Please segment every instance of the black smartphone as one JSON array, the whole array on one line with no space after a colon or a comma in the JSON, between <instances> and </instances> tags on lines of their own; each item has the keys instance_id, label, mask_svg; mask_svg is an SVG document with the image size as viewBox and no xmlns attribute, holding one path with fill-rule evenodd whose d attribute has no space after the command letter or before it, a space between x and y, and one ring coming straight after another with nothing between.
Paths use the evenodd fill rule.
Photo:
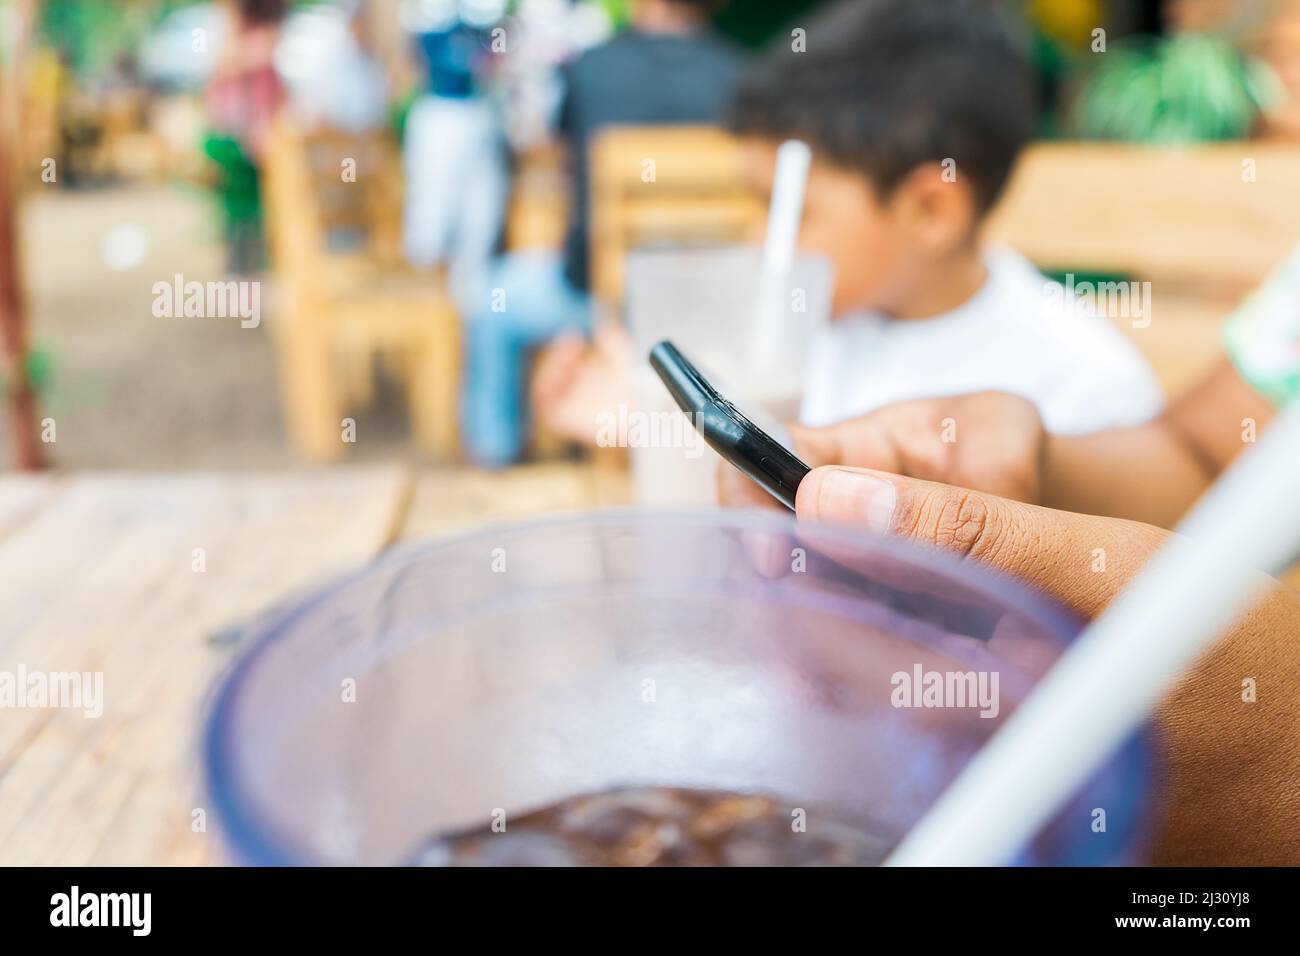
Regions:
<instances>
[{"instance_id":1,"label":"black smartphone","mask_svg":"<svg viewBox=\"0 0 1300 956\"><path fill-rule=\"evenodd\" d=\"M794 510L797 487L810 469L787 448L751 421L717 390L691 362L669 341L661 341L650 350L649 361L678 405L711 448L757 483L788 508Z\"/></svg>"}]
</instances>

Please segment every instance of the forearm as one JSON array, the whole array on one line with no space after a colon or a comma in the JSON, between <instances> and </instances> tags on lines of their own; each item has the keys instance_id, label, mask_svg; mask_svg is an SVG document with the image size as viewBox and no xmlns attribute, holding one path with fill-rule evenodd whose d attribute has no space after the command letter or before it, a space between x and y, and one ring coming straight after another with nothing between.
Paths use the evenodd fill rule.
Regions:
<instances>
[{"instance_id":1,"label":"forearm","mask_svg":"<svg viewBox=\"0 0 1300 956\"><path fill-rule=\"evenodd\" d=\"M1300 865L1300 693L1300 594L1272 581L1265 588L1264 597L1181 679L1163 701L1156 717L1169 757L1169 772L1155 863L1179 865Z\"/></svg>"},{"instance_id":2,"label":"forearm","mask_svg":"<svg viewBox=\"0 0 1300 956\"><path fill-rule=\"evenodd\" d=\"M1161 779L1156 860L1164 864L1300 864L1300 653L1300 594L1260 574L1256 600L1163 696L1155 718L1166 760ZM1165 547L1172 534L1146 524L1051 509L964 488L905 477L891 472L832 466L813 469L799 487L795 510L799 519L860 526L978 562L1050 595L1088 620L1096 617L1130 589L1148 561ZM988 643L989 653L1013 655L1021 651L1015 641L996 635ZM1129 435L1127 440L1141 449L1153 436ZM1133 643L1170 636L1134 633ZM1094 559L1098 549L1106 560L1099 566Z\"/></svg>"},{"instance_id":3,"label":"forearm","mask_svg":"<svg viewBox=\"0 0 1300 956\"><path fill-rule=\"evenodd\" d=\"M1142 426L1107 431L1084 436L1048 436L1045 446L1041 502L1049 507L1074 512L1131 519L1170 528L1213 480L1213 474L1200 458L1162 418Z\"/></svg>"},{"instance_id":4,"label":"forearm","mask_svg":"<svg viewBox=\"0 0 1300 956\"><path fill-rule=\"evenodd\" d=\"M1142 426L1075 437L1048 436L1045 445L1041 501L1053 508L1133 519L1171 528L1224 468L1251 443L1273 418L1273 408L1241 379L1229 362L1223 361L1195 387L1171 405L1159 419Z\"/></svg>"}]
</instances>

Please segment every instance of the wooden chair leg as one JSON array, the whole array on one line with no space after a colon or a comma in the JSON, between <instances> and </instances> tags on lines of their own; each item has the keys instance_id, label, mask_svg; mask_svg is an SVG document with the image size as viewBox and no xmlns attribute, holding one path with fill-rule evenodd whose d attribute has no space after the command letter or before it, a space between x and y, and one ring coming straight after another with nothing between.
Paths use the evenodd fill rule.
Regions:
<instances>
[{"instance_id":1,"label":"wooden chair leg","mask_svg":"<svg viewBox=\"0 0 1300 956\"><path fill-rule=\"evenodd\" d=\"M339 460L344 454L341 419L342 408L329 339L323 329L308 327L306 323L293 323L298 327L287 329L281 343L281 378L287 430L291 441L299 453L310 460L322 463Z\"/></svg>"},{"instance_id":2,"label":"wooden chair leg","mask_svg":"<svg viewBox=\"0 0 1300 956\"><path fill-rule=\"evenodd\" d=\"M459 456L458 418L461 348L459 321L454 311L448 309L437 316L413 354L407 383L409 412L416 443L421 452L441 460L456 460Z\"/></svg>"},{"instance_id":3,"label":"wooden chair leg","mask_svg":"<svg viewBox=\"0 0 1300 956\"><path fill-rule=\"evenodd\" d=\"M375 391L375 380L373 355L370 346L362 330L354 326L348 326L340 329L333 356L337 378L340 388L339 398L346 408L368 408L373 404Z\"/></svg>"}]
</instances>

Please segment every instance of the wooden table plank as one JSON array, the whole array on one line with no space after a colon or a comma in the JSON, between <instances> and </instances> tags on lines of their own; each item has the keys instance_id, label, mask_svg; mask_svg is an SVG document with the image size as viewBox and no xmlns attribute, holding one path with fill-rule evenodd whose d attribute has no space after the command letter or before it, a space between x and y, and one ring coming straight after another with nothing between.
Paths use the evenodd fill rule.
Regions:
<instances>
[{"instance_id":1,"label":"wooden table plank","mask_svg":"<svg viewBox=\"0 0 1300 956\"><path fill-rule=\"evenodd\" d=\"M130 864L210 861L215 859L212 828L202 834L191 831L191 811L201 807L195 746L206 694L232 652L207 640L211 634L253 616L267 605L363 562L388 543L409 495L410 474L397 466L265 475L88 475L58 479L56 496L0 540L0 670L103 671L104 715L94 720L67 709L12 709L0 713L0 864ZM7 502L35 502L44 492L22 488L20 479L8 479L0 489L0 518L14 510ZM206 570L193 570L194 548L205 548Z\"/></svg>"},{"instance_id":2,"label":"wooden table plank","mask_svg":"<svg viewBox=\"0 0 1300 956\"><path fill-rule=\"evenodd\" d=\"M627 504L630 499L625 477L611 474L588 463L544 462L498 471L470 469L445 469L423 472L419 475L401 534L403 538L421 537L461 530L484 523L527 519L553 513Z\"/></svg>"},{"instance_id":3,"label":"wooden table plank","mask_svg":"<svg viewBox=\"0 0 1300 956\"><path fill-rule=\"evenodd\" d=\"M34 475L22 475L12 474L0 475L0 541L57 498L63 486L57 475L49 473Z\"/></svg>"}]
</instances>

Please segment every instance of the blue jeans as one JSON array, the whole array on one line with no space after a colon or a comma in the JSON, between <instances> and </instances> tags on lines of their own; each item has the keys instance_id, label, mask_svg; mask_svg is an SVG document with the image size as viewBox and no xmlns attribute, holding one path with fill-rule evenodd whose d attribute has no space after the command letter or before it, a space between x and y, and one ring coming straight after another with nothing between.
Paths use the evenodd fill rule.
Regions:
<instances>
[{"instance_id":1,"label":"blue jeans","mask_svg":"<svg viewBox=\"0 0 1300 956\"><path fill-rule=\"evenodd\" d=\"M490 467L505 466L518 458L528 438L528 418L523 395L526 362L532 349L567 331L590 331L590 308L588 295L565 282L560 256L547 252L510 253L495 261L489 272L487 286L476 298L483 304L471 313L466 328L465 392L462 408L462 434L465 447L475 463Z\"/></svg>"}]
</instances>

